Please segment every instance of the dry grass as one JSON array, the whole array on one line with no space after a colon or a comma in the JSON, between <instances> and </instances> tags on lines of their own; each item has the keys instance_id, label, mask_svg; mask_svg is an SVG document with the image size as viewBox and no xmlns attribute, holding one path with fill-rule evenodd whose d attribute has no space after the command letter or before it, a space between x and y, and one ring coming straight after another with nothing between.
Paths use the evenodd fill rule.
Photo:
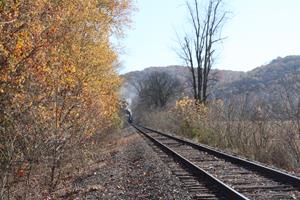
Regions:
<instances>
[{"instance_id":1,"label":"dry grass","mask_svg":"<svg viewBox=\"0 0 300 200\"><path fill-rule=\"evenodd\" d=\"M300 174L300 127L296 120L272 120L264 118L257 119L256 118L244 120L241 118L236 118L233 120L221 116L228 116L226 110L210 112L205 120L191 120L192 118L185 120L185 116L180 115L169 110L167 111L153 111L146 114L142 120L145 125L157 128L163 131L171 132L197 141L198 142L217 147L258 161L276 166L290 171L294 171Z\"/></svg>"}]
</instances>

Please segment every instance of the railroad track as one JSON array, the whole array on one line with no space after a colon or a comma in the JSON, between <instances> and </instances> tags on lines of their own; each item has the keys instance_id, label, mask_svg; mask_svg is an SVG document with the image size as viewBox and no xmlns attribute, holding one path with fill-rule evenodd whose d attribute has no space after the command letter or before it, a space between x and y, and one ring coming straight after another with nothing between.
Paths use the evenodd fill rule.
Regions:
<instances>
[{"instance_id":1,"label":"railroad track","mask_svg":"<svg viewBox=\"0 0 300 200\"><path fill-rule=\"evenodd\" d=\"M274 200L289 199L300 199L300 177L295 176L270 167L235 156L227 154L204 145L198 144L167 134L145 127L134 124L131 125L135 128L169 156L181 165L182 169L177 168L175 171L184 184L187 184L187 188L196 193L196 199L270 199Z\"/></svg>"}]
</instances>

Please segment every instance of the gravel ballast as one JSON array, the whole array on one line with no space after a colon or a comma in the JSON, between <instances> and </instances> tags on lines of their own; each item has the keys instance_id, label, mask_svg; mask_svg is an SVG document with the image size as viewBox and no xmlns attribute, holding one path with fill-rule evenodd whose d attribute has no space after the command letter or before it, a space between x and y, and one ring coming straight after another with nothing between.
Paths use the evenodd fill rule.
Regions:
<instances>
[{"instance_id":1,"label":"gravel ballast","mask_svg":"<svg viewBox=\"0 0 300 200\"><path fill-rule=\"evenodd\" d=\"M104 156L102 166L91 174L79 179L75 182L74 187L81 188L82 193L69 196L72 199L101 199L106 200L120 199L124 200L151 199L176 199L180 200L185 199L191 199L191 195L187 191L183 189L182 184L176 176L174 176L169 168L136 131L132 127L124 128L122 135L113 151L107 154L111 156Z\"/></svg>"}]
</instances>

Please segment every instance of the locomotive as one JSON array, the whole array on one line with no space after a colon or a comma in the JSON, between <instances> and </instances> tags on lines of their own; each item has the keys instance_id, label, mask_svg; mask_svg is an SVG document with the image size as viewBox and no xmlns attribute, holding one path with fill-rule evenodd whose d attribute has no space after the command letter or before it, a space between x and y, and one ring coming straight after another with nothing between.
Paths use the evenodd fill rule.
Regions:
<instances>
[{"instance_id":1,"label":"locomotive","mask_svg":"<svg viewBox=\"0 0 300 200\"><path fill-rule=\"evenodd\" d=\"M130 110L129 109L125 109L125 112L129 123L132 123L133 121L132 114Z\"/></svg>"}]
</instances>

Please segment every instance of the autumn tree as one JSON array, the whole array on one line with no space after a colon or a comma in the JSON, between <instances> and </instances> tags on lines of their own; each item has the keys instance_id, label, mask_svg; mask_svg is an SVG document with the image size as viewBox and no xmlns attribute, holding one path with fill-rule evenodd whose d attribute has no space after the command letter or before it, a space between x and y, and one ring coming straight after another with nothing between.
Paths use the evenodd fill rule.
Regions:
<instances>
[{"instance_id":1,"label":"autumn tree","mask_svg":"<svg viewBox=\"0 0 300 200\"><path fill-rule=\"evenodd\" d=\"M208 95L209 76L213 63L216 49L217 45L223 39L220 35L221 31L227 15L227 12L222 10L222 0L208 0L206 7L200 6L199 0L193 0L191 4L188 0L186 3L192 27L191 28L191 33L186 34L183 39L179 39L179 43L180 47L178 54L185 64L190 68L192 79L192 89L194 98L199 102L206 103Z\"/></svg>"},{"instance_id":2,"label":"autumn tree","mask_svg":"<svg viewBox=\"0 0 300 200\"><path fill-rule=\"evenodd\" d=\"M70 157L75 149L80 149L79 145L92 135L115 125L118 121L118 112L119 102L117 91L120 84L120 79L115 71L118 63L118 55L111 41L111 37L122 37L124 28L129 24L132 5L131 0L86 0L82 1L72 0L51 1L33 0L8 0L0 2L0 132L0 199L4 198L13 186L11 183L18 181L19 177L15 174L18 170L20 175L25 174L27 178L26 187L32 187L30 176L34 167L43 166L47 189L51 192L55 189L62 175L61 169ZM26 198L26 194L21 194L22 198Z\"/></svg>"}]
</instances>

